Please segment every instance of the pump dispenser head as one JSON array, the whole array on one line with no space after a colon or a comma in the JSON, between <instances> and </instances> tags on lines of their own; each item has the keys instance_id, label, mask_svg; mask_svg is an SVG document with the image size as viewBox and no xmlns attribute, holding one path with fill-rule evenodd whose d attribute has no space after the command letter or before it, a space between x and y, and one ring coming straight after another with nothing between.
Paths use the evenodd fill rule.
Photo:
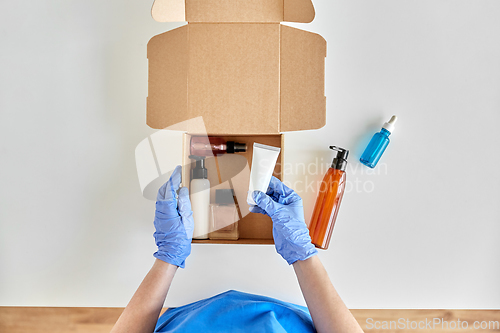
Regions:
<instances>
[{"instance_id":1,"label":"pump dispenser head","mask_svg":"<svg viewBox=\"0 0 500 333\"><path fill-rule=\"evenodd\" d=\"M191 170L191 179L207 179L208 177L208 172L206 168L205 167L205 157L203 156L190 155L189 157L190 159L194 159L196 161L196 165L194 169Z\"/></svg>"},{"instance_id":2,"label":"pump dispenser head","mask_svg":"<svg viewBox=\"0 0 500 333\"><path fill-rule=\"evenodd\" d=\"M341 171L344 171L347 164L347 159L349 152L348 150L335 146L330 146L329 148L338 152L336 156L333 160L331 167L335 169L337 169Z\"/></svg>"},{"instance_id":3,"label":"pump dispenser head","mask_svg":"<svg viewBox=\"0 0 500 333\"><path fill-rule=\"evenodd\" d=\"M384 122L383 128L392 133L395 127L395 122L396 124L397 119L396 115L393 115L389 121L385 123Z\"/></svg>"}]
</instances>

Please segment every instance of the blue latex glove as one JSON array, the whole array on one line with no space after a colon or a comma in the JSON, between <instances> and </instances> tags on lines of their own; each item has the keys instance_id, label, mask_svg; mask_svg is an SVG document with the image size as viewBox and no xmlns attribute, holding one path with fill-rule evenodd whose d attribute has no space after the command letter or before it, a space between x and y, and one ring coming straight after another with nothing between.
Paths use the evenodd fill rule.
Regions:
<instances>
[{"instance_id":1,"label":"blue latex glove","mask_svg":"<svg viewBox=\"0 0 500 333\"><path fill-rule=\"evenodd\" d=\"M292 190L283 184L280 180L273 176L270 182L267 194L260 191L254 191L252 195L257 206L251 206L250 211L256 213L261 213L270 216L273 222L273 236L277 252L291 265L298 260L305 260L319 253L311 242L309 231L305 222L303 206L301 197Z\"/></svg>"},{"instance_id":2,"label":"blue latex glove","mask_svg":"<svg viewBox=\"0 0 500 333\"><path fill-rule=\"evenodd\" d=\"M194 224L189 197L189 192L187 188L183 187L176 193L180 186L181 180L181 166L177 166L170 178L158 191L154 224L156 230L154 236L158 251L154 253L154 257L170 264L185 268L185 260L189 255L191 251L191 242L193 234Z\"/></svg>"}]
</instances>

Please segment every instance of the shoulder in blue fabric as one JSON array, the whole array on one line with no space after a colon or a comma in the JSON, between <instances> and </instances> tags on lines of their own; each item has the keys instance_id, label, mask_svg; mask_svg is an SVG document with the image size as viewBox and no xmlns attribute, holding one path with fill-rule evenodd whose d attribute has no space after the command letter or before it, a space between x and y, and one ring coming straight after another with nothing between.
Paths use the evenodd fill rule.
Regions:
<instances>
[{"instance_id":1,"label":"shoulder in blue fabric","mask_svg":"<svg viewBox=\"0 0 500 333\"><path fill-rule=\"evenodd\" d=\"M247 333L264 333L268 332L291 333L299 333L316 332L309 311L306 307L285 302L268 297L231 290L215 296L186 305L180 307L168 309L159 319L156 326L155 332L209 333L216 332Z\"/></svg>"}]
</instances>

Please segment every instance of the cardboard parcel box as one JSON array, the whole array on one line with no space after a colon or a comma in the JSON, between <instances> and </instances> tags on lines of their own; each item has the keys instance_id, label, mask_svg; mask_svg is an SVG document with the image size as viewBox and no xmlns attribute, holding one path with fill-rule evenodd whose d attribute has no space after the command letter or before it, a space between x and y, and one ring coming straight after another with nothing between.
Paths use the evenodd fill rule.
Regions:
<instances>
[{"instance_id":1,"label":"cardboard parcel box","mask_svg":"<svg viewBox=\"0 0 500 333\"><path fill-rule=\"evenodd\" d=\"M324 92L324 62L326 55L326 42L320 35L280 24L280 22L311 22L314 17L314 9L310 0L155 0L152 11L153 18L158 21L188 21L186 25L153 37L148 43L149 85L147 104L147 123L151 128L162 129L202 116L206 131L209 135L245 141L249 147L254 142L278 146L283 148L274 174L280 178L284 152L282 132L323 128L326 121L326 100ZM204 241L200 242L259 243L272 243L272 223L268 217L260 214L248 214L240 220L240 239L236 241ZM249 178L240 181L244 189L235 189L241 211L249 209L245 201ZM185 146L189 145L190 134L195 134L186 126ZM183 170L183 184L189 184L189 170ZM251 166L251 149L243 155ZM189 166L188 149L182 149L186 153L183 159Z\"/></svg>"}]
</instances>

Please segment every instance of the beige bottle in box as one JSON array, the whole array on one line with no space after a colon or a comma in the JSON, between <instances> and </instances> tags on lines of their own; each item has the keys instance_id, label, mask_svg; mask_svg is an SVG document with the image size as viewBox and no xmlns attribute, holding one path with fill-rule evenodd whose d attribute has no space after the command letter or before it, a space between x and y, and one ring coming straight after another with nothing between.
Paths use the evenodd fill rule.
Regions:
<instances>
[{"instance_id":1,"label":"beige bottle in box","mask_svg":"<svg viewBox=\"0 0 500 333\"><path fill-rule=\"evenodd\" d=\"M209 238L212 240L224 239L225 240L236 240L239 238L238 223L239 218L238 213L238 207L235 202L234 197L234 191L231 189L217 189L215 195L215 203L210 205L210 229Z\"/></svg>"},{"instance_id":2,"label":"beige bottle in box","mask_svg":"<svg viewBox=\"0 0 500 333\"><path fill-rule=\"evenodd\" d=\"M191 206L193 214L194 227L193 232L193 239L208 239L209 228L210 198L210 183L208 179L208 173L205 167L205 157L195 156L189 156L190 158L195 160L196 164L195 168L191 170L190 195Z\"/></svg>"}]
</instances>

